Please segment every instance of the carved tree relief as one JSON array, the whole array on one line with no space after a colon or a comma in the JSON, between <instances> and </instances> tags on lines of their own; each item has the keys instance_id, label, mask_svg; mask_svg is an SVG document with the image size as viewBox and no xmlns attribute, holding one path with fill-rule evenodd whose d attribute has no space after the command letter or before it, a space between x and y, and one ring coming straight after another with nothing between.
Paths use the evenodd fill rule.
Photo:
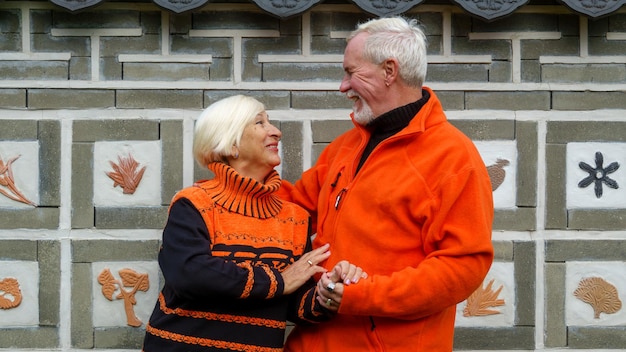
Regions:
<instances>
[{"instance_id":1,"label":"carved tree relief","mask_svg":"<svg viewBox=\"0 0 626 352\"><path fill-rule=\"evenodd\" d=\"M493 278L487 285L486 287L481 286L468 297L466 305L463 311L463 316L467 317L476 316L481 316L501 314L499 311L490 309L488 308L506 305L504 299L497 299L503 287L503 284L495 291L492 290L492 286L494 282Z\"/></svg>"},{"instance_id":2,"label":"carved tree relief","mask_svg":"<svg viewBox=\"0 0 626 352\"><path fill-rule=\"evenodd\" d=\"M131 269L123 269L118 272L121 281L115 278L109 269L104 269L98 276L98 281L102 286L102 293L109 301L124 299L124 306L128 325L134 327L138 327L142 325L142 321L136 317L133 306L137 303L135 296L137 291L148 291L149 287L149 281L148 274L140 274ZM114 297L114 293L119 290L119 293ZM131 288L130 291L125 290L127 287Z\"/></svg>"},{"instance_id":3,"label":"carved tree relief","mask_svg":"<svg viewBox=\"0 0 626 352\"><path fill-rule=\"evenodd\" d=\"M123 189L123 194L134 194L143 176L146 166L138 170L140 164L129 154L128 158L118 156L118 165L112 161L109 162L114 171L106 173L114 182L113 188L119 186Z\"/></svg>"},{"instance_id":4,"label":"carved tree relief","mask_svg":"<svg viewBox=\"0 0 626 352\"><path fill-rule=\"evenodd\" d=\"M599 277L592 277L590 278L585 278L580 281L577 288L574 292L574 296L582 301L591 305L594 311L594 319L600 319L600 313L612 314L617 312L621 309L622 303L618 295L616 287Z\"/></svg>"},{"instance_id":5,"label":"carved tree relief","mask_svg":"<svg viewBox=\"0 0 626 352\"><path fill-rule=\"evenodd\" d=\"M19 306L22 300L22 294L19 286L19 282L14 278L6 278L0 281L0 309L11 309Z\"/></svg>"},{"instance_id":6,"label":"carved tree relief","mask_svg":"<svg viewBox=\"0 0 626 352\"><path fill-rule=\"evenodd\" d=\"M35 204L24 196L18 189L15 182L15 178L12 169L12 165L21 155L17 155L6 162L6 164L0 157L0 193L6 197L12 200L35 206Z\"/></svg>"}]
</instances>

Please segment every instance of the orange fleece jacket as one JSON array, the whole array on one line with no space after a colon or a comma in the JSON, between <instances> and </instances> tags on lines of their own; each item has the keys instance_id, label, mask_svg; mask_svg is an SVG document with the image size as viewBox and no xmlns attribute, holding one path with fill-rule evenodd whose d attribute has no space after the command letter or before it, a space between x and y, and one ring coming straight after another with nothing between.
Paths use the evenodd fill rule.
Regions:
<instances>
[{"instance_id":1,"label":"orange fleece jacket","mask_svg":"<svg viewBox=\"0 0 626 352\"><path fill-rule=\"evenodd\" d=\"M432 90L425 88L430 94L430 98L405 129L379 143L355 177L355 169L370 133L355 123L355 127L339 137L325 149L314 167L304 173L301 180L292 185L283 181L281 195L307 209L316 218L317 232L314 247L330 242L331 256L324 265L328 270L343 259L362 267L370 276L366 279L346 287L337 316L332 321L310 326L297 326L288 338L285 350L298 352L401 351L452 351L456 304L467 298L483 281L493 260L491 237L493 214L492 190L485 166L472 141L447 121L440 102Z\"/></svg>"}]
</instances>

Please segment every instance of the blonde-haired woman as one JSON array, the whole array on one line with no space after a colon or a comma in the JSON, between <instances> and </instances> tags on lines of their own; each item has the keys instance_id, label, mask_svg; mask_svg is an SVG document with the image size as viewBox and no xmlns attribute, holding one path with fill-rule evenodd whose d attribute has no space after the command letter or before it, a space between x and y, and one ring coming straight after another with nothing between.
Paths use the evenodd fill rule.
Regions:
<instances>
[{"instance_id":1,"label":"blonde-haired woman","mask_svg":"<svg viewBox=\"0 0 626 352\"><path fill-rule=\"evenodd\" d=\"M197 121L194 134L193 154L197 162L215 173L214 179L200 181L176 194L170 206L168 221L163 232L163 242L158 259L165 283L146 329L143 350L147 352L160 351L282 351L287 319L296 323L326 321L333 312L316 299L314 275L326 271L318 264L329 257L329 245L311 251L309 215L303 208L280 199L273 193L280 187L281 180L274 168L281 163L278 146L282 134L269 120L263 104L251 97L239 95L220 100L205 109ZM358 267L344 263L344 271L356 281L362 273Z\"/></svg>"}]
</instances>

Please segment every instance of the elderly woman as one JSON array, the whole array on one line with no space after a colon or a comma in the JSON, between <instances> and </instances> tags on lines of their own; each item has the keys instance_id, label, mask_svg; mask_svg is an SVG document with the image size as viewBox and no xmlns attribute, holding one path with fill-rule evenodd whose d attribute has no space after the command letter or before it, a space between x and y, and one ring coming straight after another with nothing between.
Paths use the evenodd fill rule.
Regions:
<instances>
[{"instance_id":1,"label":"elderly woman","mask_svg":"<svg viewBox=\"0 0 626 352\"><path fill-rule=\"evenodd\" d=\"M278 150L281 132L270 123L263 104L250 97L238 95L223 99L209 106L200 116L195 127L193 151L196 162L215 173L214 179L201 181L177 193L171 202L168 220L163 232L163 242L158 259L165 282L146 329L143 350L147 352L160 351L282 351L287 320L297 322L315 322L327 320L333 311L316 296L314 275L326 271L319 264L330 255L328 244L311 252L309 215L303 208L278 198L274 193L280 186L281 180L274 168L281 162ZM361 269L343 262L343 271L356 282L361 275Z\"/></svg>"}]
</instances>

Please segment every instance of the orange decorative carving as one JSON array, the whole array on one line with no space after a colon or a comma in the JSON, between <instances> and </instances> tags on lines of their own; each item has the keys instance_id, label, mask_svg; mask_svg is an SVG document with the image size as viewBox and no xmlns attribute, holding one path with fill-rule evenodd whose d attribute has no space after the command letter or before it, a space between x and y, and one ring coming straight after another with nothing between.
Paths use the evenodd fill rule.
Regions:
<instances>
[{"instance_id":1,"label":"orange decorative carving","mask_svg":"<svg viewBox=\"0 0 626 352\"><path fill-rule=\"evenodd\" d=\"M600 277L592 277L590 278L585 278L580 281L578 287L574 292L574 296L582 301L591 305L594 311L594 318L599 319L601 313L612 314L617 312L622 308L622 303L619 298L617 288Z\"/></svg>"},{"instance_id":2,"label":"orange decorative carving","mask_svg":"<svg viewBox=\"0 0 626 352\"><path fill-rule=\"evenodd\" d=\"M22 296L18 281L14 278L6 278L0 281L0 309L10 309L19 306L22 300Z\"/></svg>"},{"instance_id":3,"label":"orange decorative carving","mask_svg":"<svg viewBox=\"0 0 626 352\"><path fill-rule=\"evenodd\" d=\"M495 292L491 289L495 279L492 279L484 289L482 285L467 299L466 306L463 311L463 316L467 317L474 316L482 316L500 314L500 311L488 309L490 307L504 306L505 302L503 299L497 299L504 285L501 285Z\"/></svg>"},{"instance_id":4,"label":"orange decorative carving","mask_svg":"<svg viewBox=\"0 0 626 352\"><path fill-rule=\"evenodd\" d=\"M114 277L108 268L102 271L98 276L98 281L102 286L102 293L108 300L113 301L115 292L119 289L120 293L115 296L115 299L123 299L125 311L127 318L127 325L134 327L138 327L143 324L135 315L133 307L136 303L135 295L137 291L142 291L146 292L149 288L149 283L148 274L141 274L129 269L123 269L118 272L121 278L121 282ZM124 287L131 287L131 291L126 291Z\"/></svg>"},{"instance_id":5,"label":"orange decorative carving","mask_svg":"<svg viewBox=\"0 0 626 352\"><path fill-rule=\"evenodd\" d=\"M106 174L114 181L113 187L120 186L123 190L123 194L134 194L135 191L143 176L146 166L145 166L138 171L139 163L129 154L128 158L118 156L118 164L116 164L112 161L108 161L114 170Z\"/></svg>"},{"instance_id":6,"label":"orange decorative carving","mask_svg":"<svg viewBox=\"0 0 626 352\"><path fill-rule=\"evenodd\" d=\"M18 190L16 186L14 176L11 167L12 163L18 159L21 156L19 155L10 159L5 163L0 157L0 187L0 193L10 199L34 206L36 205L33 202L29 200Z\"/></svg>"},{"instance_id":7,"label":"orange decorative carving","mask_svg":"<svg viewBox=\"0 0 626 352\"><path fill-rule=\"evenodd\" d=\"M511 163L507 160L503 159L497 159L496 163L491 165L487 167L487 169L491 182L492 187L492 191L495 191L503 182L505 178L506 174L504 167L509 165Z\"/></svg>"}]
</instances>

